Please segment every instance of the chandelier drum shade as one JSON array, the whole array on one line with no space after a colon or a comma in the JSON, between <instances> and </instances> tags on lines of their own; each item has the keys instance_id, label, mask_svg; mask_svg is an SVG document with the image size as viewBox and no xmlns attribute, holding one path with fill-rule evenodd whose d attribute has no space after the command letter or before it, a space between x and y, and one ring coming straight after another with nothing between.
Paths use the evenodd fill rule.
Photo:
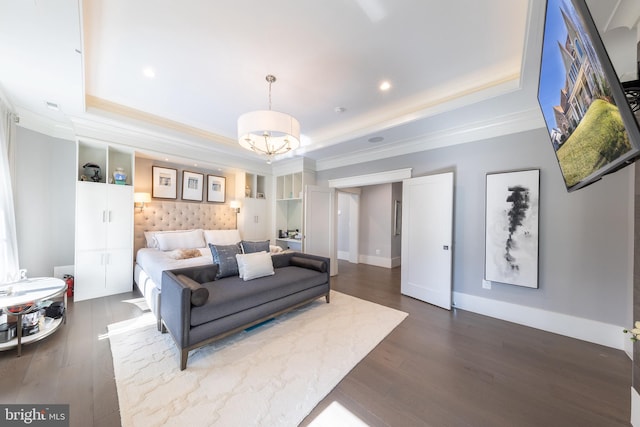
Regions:
<instances>
[{"instance_id":1,"label":"chandelier drum shade","mask_svg":"<svg viewBox=\"0 0 640 427\"><path fill-rule=\"evenodd\" d=\"M238 120L238 142L244 148L255 152L262 155L267 155L269 164L273 156L286 153L299 147L300 143L300 124L295 118L288 114L271 110L271 84L277 79L273 76L269 74L266 79L269 84L269 110L260 110L246 113L240 116Z\"/></svg>"}]
</instances>

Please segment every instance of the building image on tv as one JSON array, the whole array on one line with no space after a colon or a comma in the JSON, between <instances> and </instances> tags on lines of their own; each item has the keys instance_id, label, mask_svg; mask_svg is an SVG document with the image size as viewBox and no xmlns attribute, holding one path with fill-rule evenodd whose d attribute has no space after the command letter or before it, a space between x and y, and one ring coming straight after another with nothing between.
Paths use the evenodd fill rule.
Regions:
<instances>
[{"instance_id":1,"label":"building image on tv","mask_svg":"<svg viewBox=\"0 0 640 427\"><path fill-rule=\"evenodd\" d=\"M590 37L583 28L578 15L570 1L548 0L540 81L539 98L547 126L565 181L566 186L570 188L631 149L630 143L619 111L613 99L610 84L606 78Z\"/></svg>"}]
</instances>

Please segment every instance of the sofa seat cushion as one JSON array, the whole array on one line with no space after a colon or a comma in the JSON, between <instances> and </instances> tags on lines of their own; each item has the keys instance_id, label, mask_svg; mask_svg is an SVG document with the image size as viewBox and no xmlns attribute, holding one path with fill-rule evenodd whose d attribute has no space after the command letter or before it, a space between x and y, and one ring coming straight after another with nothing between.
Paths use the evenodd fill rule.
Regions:
<instances>
[{"instance_id":1,"label":"sofa seat cushion","mask_svg":"<svg viewBox=\"0 0 640 427\"><path fill-rule=\"evenodd\" d=\"M209 291L209 298L204 305L197 307L192 307L191 314L191 326L196 326L255 307L327 282L327 275L313 270L293 266L277 268L274 275L246 281L237 276L229 277L203 284Z\"/></svg>"}]
</instances>

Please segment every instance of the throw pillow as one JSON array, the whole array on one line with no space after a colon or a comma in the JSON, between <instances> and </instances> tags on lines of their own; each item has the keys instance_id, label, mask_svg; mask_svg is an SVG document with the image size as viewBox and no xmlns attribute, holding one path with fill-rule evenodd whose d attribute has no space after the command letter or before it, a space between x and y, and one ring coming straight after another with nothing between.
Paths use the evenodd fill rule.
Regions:
<instances>
[{"instance_id":1,"label":"throw pillow","mask_svg":"<svg viewBox=\"0 0 640 427\"><path fill-rule=\"evenodd\" d=\"M156 233L155 238L158 244L158 248L163 251L168 251L183 248L189 249L206 247L202 230L194 230L179 232Z\"/></svg>"},{"instance_id":2,"label":"throw pillow","mask_svg":"<svg viewBox=\"0 0 640 427\"><path fill-rule=\"evenodd\" d=\"M235 256L240 253L239 245L215 245L209 244L213 259L213 263L218 264L218 271L216 275L216 280L225 277L238 275L238 264Z\"/></svg>"},{"instance_id":3,"label":"throw pillow","mask_svg":"<svg viewBox=\"0 0 640 427\"><path fill-rule=\"evenodd\" d=\"M238 266L242 265L242 273L241 277L246 281L261 277L267 276L275 274L270 254L267 252L255 252L257 253L243 254L237 254L236 257L238 261Z\"/></svg>"},{"instance_id":4,"label":"throw pillow","mask_svg":"<svg viewBox=\"0 0 640 427\"><path fill-rule=\"evenodd\" d=\"M249 241L241 240L240 244L242 248L242 252L245 254L251 253L262 252L262 251L269 252L270 248L270 243L268 240L264 241Z\"/></svg>"},{"instance_id":5,"label":"throw pillow","mask_svg":"<svg viewBox=\"0 0 640 427\"><path fill-rule=\"evenodd\" d=\"M315 270L324 273L327 271L327 266L324 261L312 259L293 256L290 261L290 265Z\"/></svg>"},{"instance_id":6,"label":"throw pillow","mask_svg":"<svg viewBox=\"0 0 640 427\"><path fill-rule=\"evenodd\" d=\"M209 295L208 289L204 287L199 283L193 280L185 275L177 275L176 277L180 282L186 286L191 289L191 294L190 301L193 306L202 306L207 302Z\"/></svg>"},{"instance_id":7,"label":"throw pillow","mask_svg":"<svg viewBox=\"0 0 640 427\"><path fill-rule=\"evenodd\" d=\"M240 253L236 255L236 259L238 264L239 277L243 279L244 279L244 273L246 264L248 263L251 258L258 256L265 253L264 251L260 252L256 252L247 254L242 254Z\"/></svg>"}]
</instances>

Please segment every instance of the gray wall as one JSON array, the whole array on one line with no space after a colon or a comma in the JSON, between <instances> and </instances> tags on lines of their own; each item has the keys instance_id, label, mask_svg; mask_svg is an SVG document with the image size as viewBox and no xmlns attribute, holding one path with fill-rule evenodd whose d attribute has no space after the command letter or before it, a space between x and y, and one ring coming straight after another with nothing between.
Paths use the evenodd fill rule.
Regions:
<instances>
[{"instance_id":1,"label":"gray wall","mask_svg":"<svg viewBox=\"0 0 640 427\"><path fill-rule=\"evenodd\" d=\"M362 192L360 198L359 227L359 255L378 257L391 259L392 220L390 207L391 203L391 184L385 184L381 185L374 185L362 187ZM380 252L376 254L376 249Z\"/></svg>"},{"instance_id":2,"label":"gray wall","mask_svg":"<svg viewBox=\"0 0 640 427\"><path fill-rule=\"evenodd\" d=\"M411 167L414 177L450 170L455 171L454 242L454 262L453 285L454 291L604 322L609 324L626 325L630 318L628 297L631 284L632 212L632 168L626 168L588 187L573 193L567 193L545 129L539 129L470 143L318 172L317 177L318 185L327 185L331 179ZM541 170L540 187L539 289L532 289L503 284L494 284L492 290L482 290L481 283L484 273L484 197L486 173L521 169L536 168Z\"/></svg>"},{"instance_id":3,"label":"gray wall","mask_svg":"<svg viewBox=\"0 0 640 427\"><path fill-rule=\"evenodd\" d=\"M15 185L16 190L14 194L20 267L28 269L28 277L52 276L54 266L74 265L75 201L75 189L76 151L74 142L55 138L17 126L15 160L16 160Z\"/></svg>"}]
</instances>

